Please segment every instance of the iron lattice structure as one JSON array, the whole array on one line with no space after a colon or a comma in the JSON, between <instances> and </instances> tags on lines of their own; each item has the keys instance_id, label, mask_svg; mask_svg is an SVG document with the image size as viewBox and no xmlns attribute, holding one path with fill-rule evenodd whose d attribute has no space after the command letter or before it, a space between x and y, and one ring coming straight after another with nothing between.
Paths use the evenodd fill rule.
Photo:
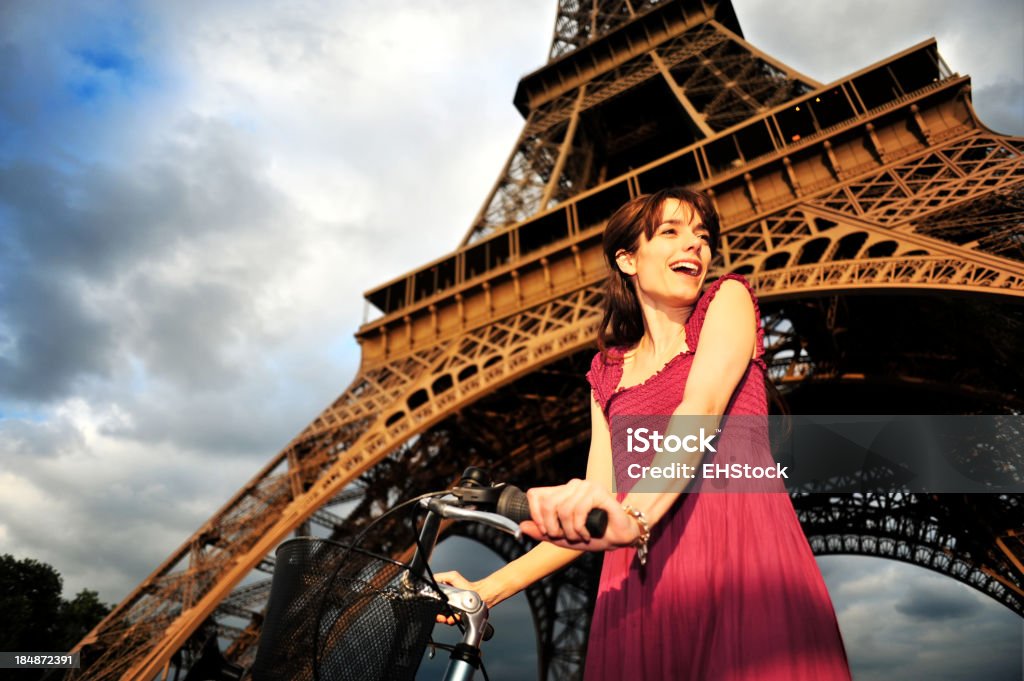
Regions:
<instances>
[{"instance_id":1,"label":"iron lattice structure","mask_svg":"<svg viewBox=\"0 0 1024 681\"><path fill-rule=\"evenodd\" d=\"M969 78L950 72L929 40L830 84L821 85L746 43L730 3L689 0L561 1L549 63L520 81L514 101L526 119L522 134L462 243L455 251L365 294L381 315L358 329L362 364L352 384L79 643L84 666L72 679L149 679L174 666L220 660L212 635L232 641L223 656L245 665L253 656L269 581L258 574L273 570L272 550L286 537L315 523L337 537L351 537L398 498L448 485L465 465L480 464L524 487L581 473L588 443L588 389L582 378L593 350L606 272L599 243L610 212L633 196L669 185L689 185L711 194L722 216L723 236L715 272L741 272L753 282L762 300L771 376L784 390L794 413L1020 413L1022 357L1013 341L1024 336L1024 140L995 133L980 123L971 105ZM1017 612L1024 612L1024 511L1017 496L858 495L839 497L796 495L797 509L815 552L885 556L936 570L982 591ZM586 635L589 612L595 564L576 566L532 588L528 595L538 627L541 678L578 678ZM381 534L375 549L397 555L409 550L407 535L394 525ZM473 536L509 559L528 547L480 532Z\"/></svg>"}]
</instances>

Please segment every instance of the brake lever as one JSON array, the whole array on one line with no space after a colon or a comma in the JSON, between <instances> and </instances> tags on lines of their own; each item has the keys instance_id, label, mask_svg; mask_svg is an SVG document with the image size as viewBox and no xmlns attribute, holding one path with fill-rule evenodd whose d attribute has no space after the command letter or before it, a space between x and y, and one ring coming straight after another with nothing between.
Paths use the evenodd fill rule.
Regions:
<instances>
[{"instance_id":1,"label":"brake lever","mask_svg":"<svg viewBox=\"0 0 1024 681\"><path fill-rule=\"evenodd\" d=\"M505 517L495 513L462 508L452 505L450 501L445 500L450 496L455 499L454 495L446 495L445 497L425 499L421 503L429 510L444 518L480 522L512 535L517 539L521 539L522 531L519 524Z\"/></svg>"}]
</instances>

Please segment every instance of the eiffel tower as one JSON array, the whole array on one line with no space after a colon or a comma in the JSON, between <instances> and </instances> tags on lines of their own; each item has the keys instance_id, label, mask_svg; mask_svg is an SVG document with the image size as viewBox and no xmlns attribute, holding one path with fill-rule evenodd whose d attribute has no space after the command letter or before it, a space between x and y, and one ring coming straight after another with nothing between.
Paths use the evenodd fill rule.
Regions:
<instances>
[{"instance_id":1,"label":"eiffel tower","mask_svg":"<svg viewBox=\"0 0 1024 681\"><path fill-rule=\"evenodd\" d=\"M762 300L770 373L795 413L1004 413L1023 410L1020 340L1024 316L1024 139L996 134L981 123L972 107L969 77L950 72L931 39L828 85L797 72L747 43L729 0L560 0L549 62L520 80L513 102L526 119L521 135L478 215L455 251L364 294L381 314L358 329L362 363L350 386L126 598L79 645L84 666L70 678L149 680L174 668L252 662L273 566L274 547L314 523L338 538L351 537L397 499L444 487L468 464L489 466L497 478L526 486L554 482L582 472L589 435L588 389L582 378L593 352L606 272L599 245L605 220L626 199L670 185L688 185L712 195L723 220L722 244L712 276L737 271L750 279ZM900 560L948 575L1024 614L1024 509L1017 495L824 496L803 495L793 499L815 554L873 555ZM595 583L597 559L592 557L534 586L526 592L538 632L541 679L578 678L587 630ZM511 561L530 546L473 526L447 528L484 543ZM384 532L375 549L396 555L408 548L400 532ZM221 654L215 637L231 643Z\"/></svg>"}]
</instances>

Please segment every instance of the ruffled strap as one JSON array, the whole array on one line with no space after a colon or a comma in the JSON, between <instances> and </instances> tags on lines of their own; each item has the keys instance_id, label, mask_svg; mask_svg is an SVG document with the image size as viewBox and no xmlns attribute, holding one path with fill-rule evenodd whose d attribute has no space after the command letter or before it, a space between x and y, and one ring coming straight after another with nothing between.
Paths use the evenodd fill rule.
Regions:
<instances>
[{"instance_id":1,"label":"ruffled strap","mask_svg":"<svg viewBox=\"0 0 1024 681\"><path fill-rule=\"evenodd\" d=\"M615 385L610 383L611 379L610 374L610 367L605 361L600 352L597 352L592 360L590 369L586 375L596 401L600 408L605 412L608 403L615 389Z\"/></svg>"},{"instance_id":2,"label":"ruffled strap","mask_svg":"<svg viewBox=\"0 0 1024 681\"><path fill-rule=\"evenodd\" d=\"M728 280L735 280L742 284L749 292L754 307L757 336L756 342L757 354L753 361L764 370L768 368L763 358L764 352L764 330L762 326L758 300L751 285L745 278L738 274L731 273L723 276L715 281L704 291L686 325L686 334L687 344L689 352L695 352L699 341L699 336L711 302L723 283Z\"/></svg>"}]
</instances>

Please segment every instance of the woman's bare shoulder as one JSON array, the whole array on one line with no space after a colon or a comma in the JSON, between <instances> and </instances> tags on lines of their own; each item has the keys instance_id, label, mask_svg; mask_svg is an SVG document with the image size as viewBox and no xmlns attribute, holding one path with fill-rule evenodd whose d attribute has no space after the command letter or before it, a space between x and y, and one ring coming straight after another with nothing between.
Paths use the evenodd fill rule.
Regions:
<instances>
[{"instance_id":1,"label":"woman's bare shoulder","mask_svg":"<svg viewBox=\"0 0 1024 681\"><path fill-rule=\"evenodd\" d=\"M755 302L752 293L745 284L735 279L729 279L722 282L718 287L716 294L708 306L708 316L723 314L733 315L737 314L742 315L748 312L753 318Z\"/></svg>"}]
</instances>

